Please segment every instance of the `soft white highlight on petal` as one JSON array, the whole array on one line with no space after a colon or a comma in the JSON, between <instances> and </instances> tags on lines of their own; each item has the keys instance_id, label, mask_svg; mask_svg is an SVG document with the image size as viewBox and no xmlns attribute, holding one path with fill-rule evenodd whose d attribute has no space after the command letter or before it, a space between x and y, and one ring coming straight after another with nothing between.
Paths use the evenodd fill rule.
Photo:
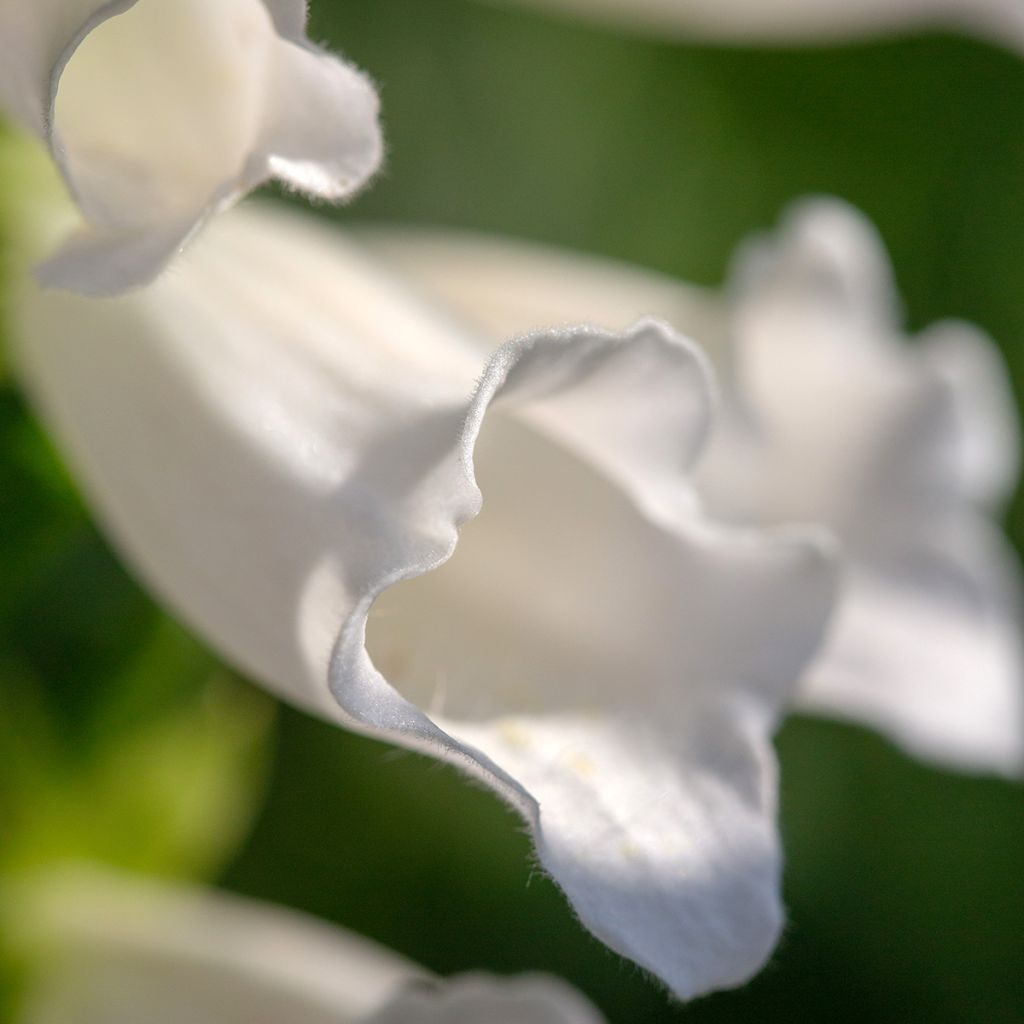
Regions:
<instances>
[{"instance_id":1,"label":"soft white highlight on petal","mask_svg":"<svg viewBox=\"0 0 1024 1024\"><path fill-rule=\"evenodd\" d=\"M249 1024L260 1021L294 1024L357 1024L391 1001L406 985L427 978L421 969L371 942L290 911L208 891L175 887L98 872L74 872L38 879L23 895L33 941L43 950L44 974L21 1019L24 1024Z\"/></svg>"},{"instance_id":2,"label":"soft white highlight on petal","mask_svg":"<svg viewBox=\"0 0 1024 1024\"><path fill-rule=\"evenodd\" d=\"M315 196L338 201L351 195L375 172L382 154L376 93L361 72L314 47L304 36L305 6L296 2L268 5L259 0L141 0L101 4L70 0L43 0L33 5L5 0L0 15L5 60L0 68L0 105L48 143L86 223L39 271L41 282L93 294L110 294L149 282L211 215L273 176Z\"/></svg>"},{"instance_id":3,"label":"soft white highlight on petal","mask_svg":"<svg viewBox=\"0 0 1024 1024\"><path fill-rule=\"evenodd\" d=\"M994 44L1020 51L1024 46L1024 11L1016 0L516 0L534 8L550 8L651 34L728 43L752 44L821 43L933 29L971 33ZM510 0L489 0L505 4Z\"/></svg>"},{"instance_id":4,"label":"soft white highlight on petal","mask_svg":"<svg viewBox=\"0 0 1024 1024\"><path fill-rule=\"evenodd\" d=\"M765 961L780 928L773 758L769 738L781 707L821 639L834 588L832 563L815 532L765 534L717 529L701 515L689 478L709 430L714 401L707 368L697 350L657 322L644 321L618 335L583 326L522 337L485 358L490 347L342 237L283 215L238 211L220 220L173 274L142 294L102 303L27 288L16 304L19 365L114 537L159 593L223 652L283 696L346 725L450 760L489 784L525 815L542 860L585 923L608 944L655 972L683 997L742 982Z\"/></svg>"},{"instance_id":5,"label":"soft white highlight on petal","mask_svg":"<svg viewBox=\"0 0 1024 1024\"><path fill-rule=\"evenodd\" d=\"M496 337L534 323L563 323L587 317L606 329L619 329L641 312L657 314L712 342L711 354L722 375L724 400L720 427L697 475L704 497L716 514L736 523L823 522L844 542L849 558L844 602L827 651L805 682L803 707L876 726L915 754L945 765L1017 776L1024 770L1024 667L1021 656L1019 572L1015 555L987 519L1007 498L1017 478L1020 456L1013 402L999 354L977 328L956 321L935 325L910 345L899 335L899 300L880 238L863 217L838 201L811 201L795 208L779 235L744 245L724 300L653 274L521 243L426 232L380 231L366 237L371 246L448 306Z\"/></svg>"},{"instance_id":6,"label":"soft white highlight on petal","mask_svg":"<svg viewBox=\"0 0 1024 1024\"><path fill-rule=\"evenodd\" d=\"M557 979L541 975L527 975L507 980L489 976L472 974L453 978L442 986L415 986L398 995L391 1004L372 1017L366 1024L602 1024L603 1019L593 1006L573 988Z\"/></svg>"}]
</instances>

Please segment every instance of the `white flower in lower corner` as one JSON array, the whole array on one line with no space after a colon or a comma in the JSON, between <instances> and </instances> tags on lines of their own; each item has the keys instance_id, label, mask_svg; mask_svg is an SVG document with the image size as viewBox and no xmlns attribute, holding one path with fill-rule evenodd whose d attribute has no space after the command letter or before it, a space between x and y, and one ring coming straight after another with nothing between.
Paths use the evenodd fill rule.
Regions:
<instances>
[{"instance_id":1,"label":"white flower in lower corner","mask_svg":"<svg viewBox=\"0 0 1024 1024\"><path fill-rule=\"evenodd\" d=\"M724 383L723 414L708 454L698 469L698 488L709 510L728 522L767 525L794 522L821 522L842 541L848 562L839 612L823 654L805 678L802 707L876 726L912 752L940 764L1019 777L1024 773L1024 662L1021 655L1020 573L1016 557L991 519L1012 492L1019 465L1016 420L1003 366L992 343L976 328L961 322L939 323L908 344L902 335L891 272L881 242L861 214L836 200L808 200L794 207L776 236L744 247L724 297L649 273L534 247L466 236L380 232L373 241L378 252L495 339L539 323L557 324L586 318L611 329L651 312L710 343Z\"/></svg>"},{"instance_id":2,"label":"white flower in lower corner","mask_svg":"<svg viewBox=\"0 0 1024 1024\"><path fill-rule=\"evenodd\" d=\"M597 1010L567 983L540 974L503 979L475 973L443 981L373 942L297 913L223 894L90 871L76 871L38 879L20 889L20 934L7 938L20 941L37 968L17 1024L251 1024L257 1020L286 1024L520 1024L602 1024Z\"/></svg>"},{"instance_id":3,"label":"white flower in lower corner","mask_svg":"<svg viewBox=\"0 0 1024 1024\"><path fill-rule=\"evenodd\" d=\"M498 349L401 285L393 273L337 233L285 213L238 209L217 220L184 261L144 293L102 302L42 291L25 279L10 301L18 366L113 538L155 590L231 660L288 699L344 725L451 761L502 794L527 820L541 862L597 937L659 976L681 997L742 983L765 962L782 926L772 729L823 633L834 590L833 564L816 531L724 530L702 515L689 479L711 426L713 397L708 369L694 346L649 320L617 335L586 327L535 333Z\"/></svg>"},{"instance_id":4,"label":"white flower in lower corner","mask_svg":"<svg viewBox=\"0 0 1024 1024\"><path fill-rule=\"evenodd\" d=\"M814 44L934 29L966 33L1019 52L1024 48L1024 9L1017 0L487 0L492 3L515 3L537 8L549 8L651 34L731 44Z\"/></svg>"},{"instance_id":5,"label":"white flower in lower corner","mask_svg":"<svg viewBox=\"0 0 1024 1024\"><path fill-rule=\"evenodd\" d=\"M369 179L382 159L375 90L362 73L312 45L305 36L305 0L4 0L0 7L0 110L45 141L75 198L84 222L38 272L41 282L87 293L110 294L149 282L211 215L273 176L306 193L333 200L345 199Z\"/></svg>"}]
</instances>

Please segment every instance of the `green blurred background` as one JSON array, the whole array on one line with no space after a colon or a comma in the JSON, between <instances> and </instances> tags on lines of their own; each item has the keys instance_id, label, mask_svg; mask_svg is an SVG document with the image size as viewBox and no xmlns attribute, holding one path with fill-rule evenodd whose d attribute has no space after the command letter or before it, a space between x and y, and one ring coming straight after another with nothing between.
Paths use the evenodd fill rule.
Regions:
<instances>
[{"instance_id":1,"label":"green blurred background","mask_svg":"<svg viewBox=\"0 0 1024 1024\"><path fill-rule=\"evenodd\" d=\"M581 930L553 885L534 870L520 823L493 798L434 763L344 733L273 703L236 678L142 595L100 539L54 454L8 379L0 387L0 836L0 871L74 852L160 874L215 878L230 889L304 909L372 936L443 973L472 969L555 971L582 987L615 1022L924 1021L1017 1024L1024 1019L1024 787L947 775L911 762L874 735L826 722L793 719L779 737L790 928L771 964L751 986L682 1008ZM876 222L892 254L912 330L949 314L978 321L1003 345L1019 395L1024 386L1024 61L968 40L934 36L823 50L741 51L662 44L466 0L317 0L311 33L371 71L381 87L390 152L385 174L341 219L453 225L516 235L624 258L701 283L720 283L733 247L750 232L771 225L789 200L807 193L836 193L860 207ZM1019 545L1023 537L1019 499L1009 525Z\"/></svg>"}]
</instances>

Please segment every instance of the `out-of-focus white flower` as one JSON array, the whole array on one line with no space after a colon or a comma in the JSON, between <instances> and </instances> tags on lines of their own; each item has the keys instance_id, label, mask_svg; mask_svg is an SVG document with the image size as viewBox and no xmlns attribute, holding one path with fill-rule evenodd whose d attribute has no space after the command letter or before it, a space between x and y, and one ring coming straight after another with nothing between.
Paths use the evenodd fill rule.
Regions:
<instances>
[{"instance_id":1,"label":"out-of-focus white flower","mask_svg":"<svg viewBox=\"0 0 1024 1024\"><path fill-rule=\"evenodd\" d=\"M538 974L506 979L470 974L441 982L416 965L367 940L290 911L204 890L170 886L121 876L79 871L37 880L18 889L21 945L32 952L38 970L18 1024L253 1024L259 1020L281 1024L451 1024L600 1024L600 1015L585 998L564 982Z\"/></svg>"},{"instance_id":2,"label":"out-of-focus white flower","mask_svg":"<svg viewBox=\"0 0 1024 1024\"><path fill-rule=\"evenodd\" d=\"M110 533L156 591L228 657L289 700L352 728L452 761L502 794L528 821L542 865L565 891L584 924L610 946L648 968L683 997L742 982L765 962L781 926L775 772L770 733L822 635L834 590L833 563L815 530L763 533L717 527L702 514L689 481L711 425L713 397L708 370L695 348L658 323L644 320L618 335L584 327L531 334L498 349L434 304L420 301L385 268L338 234L286 214L239 209L219 219L174 271L141 294L101 302L40 290L25 277L10 295L15 360Z\"/></svg>"},{"instance_id":3,"label":"out-of-focus white flower","mask_svg":"<svg viewBox=\"0 0 1024 1024\"><path fill-rule=\"evenodd\" d=\"M970 33L994 44L1019 51L1024 47L1024 9L1017 0L514 0L535 8L550 8L647 33L733 44L770 44L821 43L934 29ZM511 0L487 0L504 4Z\"/></svg>"},{"instance_id":4,"label":"out-of-focus white flower","mask_svg":"<svg viewBox=\"0 0 1024 1024\"><path fill-rule=\"evenodd\" d=\"M1019 461L1015 416L1004 369L991 342L972 326L961 322L939 323L908 344L902 335L891 272L880 239L860 214L836 200L810 200L795 206L775 238L758 239L742 250L725 298L648 273L495 239L383 232L373 240L377 251L419 281L421 287L497 338L540 323L590 321L612 330L642 314L655 314L710 343L723 380L723 416L697 477L702 499L717 517L736 523L818 522L828 527L844 544L848 561L840 609L825 650L803 683L802 707L876 726L913 753L945 765L1017 776L1024 772L1024 695L1018 562L991 519L1013 489Z\"/></svg>"},{"instance_id":5,"label":"out-of-focus white flower","mask_svg":"<svg viewBox=\"0 0 1024 1024\"><path fill-rule=\"evenodd\" d=\"M556 978L540 974L501 979L483 974L457 976L441 985L408 987L365 1024L492 1024L602 1024L603 1019L591 1003L572 987Z\"/></svg>"},{"instance_id":6,"label":"out-of-focus white flower","mask_svg":"<svg viewBox=\"0 0 1024 1024\"><path fill-rule=\"evenodd\" d=\"M272 176L316 197L339 200L354 193L379 166L382 148L374 88L359 71L313 46L305 36L305 0L1 0L0 17L0 110L45 141L78 204L84 223L38 271L42 282L92 294L112 294L150 281L211 215Z\"/></svg>"}]
</instances>

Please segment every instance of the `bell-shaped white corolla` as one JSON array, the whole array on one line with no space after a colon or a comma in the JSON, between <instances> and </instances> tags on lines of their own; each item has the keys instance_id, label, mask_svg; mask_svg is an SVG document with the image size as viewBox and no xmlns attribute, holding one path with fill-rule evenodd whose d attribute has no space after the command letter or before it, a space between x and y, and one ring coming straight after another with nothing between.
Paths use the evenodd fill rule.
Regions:
<instances>
[{"instance_id":1,"label":"bell-shaped white corolla","mask_svg":"<svg viewBox=\"0 0 1024 1024\"><path fill-rule=\"evenodd\" d=\"M514 2L538 8L549 8L651 34L731 44L765 44L822 43L934 29L969 33L999 46L1019 51L1024 49L1024 12L1018 0L487 0L503 4Z\"/></svg>"},{"instance_id":2,"label":"bell-shaped white corolla","mask_svg":"<svg viewBox=\"0 0 1024 1024\"><path fill-rule=\"evenodd\" d=\"M650 273L532 247L464 236L378 232L374 248L478 327L499 338L531 324L559 324L585 317L612 330L644 313L660 316L708 342L723 381L724 403L715 436L696 476L704 506L724 521L762 525L814 521L828 527L845 547L847 565L840 605L825 649L804 679L802 707L874 726L917 755L947 766L1018 776L1024 771L1024 679L1018 561L991 519L1012 493L1019 462L1015 413L1004 370L995 347L977 328L962 322L939 323L908 344L902 335L892 275L880 238L859 213L836 200L820 199L796 205L775 238L759 239L742 249L724 297Z\"/></svg>"},{"instance_id":3,"label":"bell-shaped white corolla","mask_svg":"<svg viewBox=\"0 0 1024 1024\"><path fill-rule=\"evenodd\" d=\"M41 876L14 889L17 912L14 938L35 968L17 1024L245 1024L261 1021L290 1024L463 1024L487 1020L488 1024L602 1024L597 1010L570 985L542 974L503 979L473 973L443 981L373 942L290 911L207 890L178 887L95 871L67 870L59 875Z\"/></svg>"},{"instance_id":4,"label":"bell-shaped white corolla","mask_svg":"<svg viewBox=\"0 0 1024 1024\"><path fill-rule=\"evenodd\" d=\"M78 205L83 222L37 272L42 283L91 294L112 294L149 282L212 214L272 177L311 195L337 201L353 194L378 168L382 151L376 92L362 73L312 45L305 36L305 0L1 0L0 11L0 111L44 140Z\"/></svg>"},{"instance_id":5,"label":"bell-shaped white corolla","mask_svg":"<svg viewBox=\"0 0 1024 1024\"><path fill-rule=\"evenodd\" d=\"M283 213L240 208L220 218L171 273L143 293L98 302L40 290L26 279L11 294L12 333L18 367L111 535L156 591L231 660L288 699L349 727L450 761L490 785L521 813L532 832L540 862L565 892L584 924L610 946L652 971L683 997L743 982L765 962L782 924L772 728L822 637L834 590L834 559L817 531L723 529L703 516L689 480L709 431L714 401L708 369L698 350L655 321L642 321L618 335L581 327L525 335L497 349L435 304L419 300L392 272L337 233Z\"/></svg>"}]
</instances>

